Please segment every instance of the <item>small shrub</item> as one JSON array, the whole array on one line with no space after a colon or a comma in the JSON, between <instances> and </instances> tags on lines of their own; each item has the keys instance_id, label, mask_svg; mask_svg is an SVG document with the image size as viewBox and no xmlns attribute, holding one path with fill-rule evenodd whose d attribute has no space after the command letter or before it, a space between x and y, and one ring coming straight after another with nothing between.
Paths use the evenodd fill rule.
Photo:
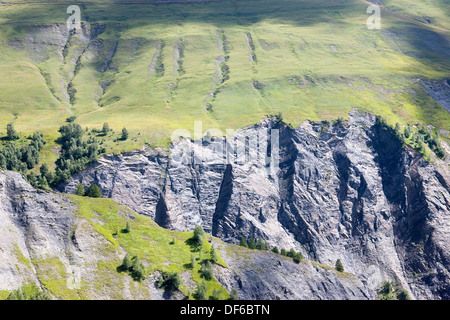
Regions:
<instances>
[{"instance_id":1,"label":"small shrub","mask_svg":"<svg viewBox=\"0 0 450 320\"><path fill-rule=\"evenodd\" d=\"M194 254L191 254L190 267L192 269L196 268L195 267L196 261Z\"/></svg>"},{"instance_id":2,"label":"small shrub","mask_svg":"<svg viewBox=\"0 0 450 320\"><path fill-rule=\"evenodd\" d=\"M66 120L66 122L71 123L75 121L77 117L75 115L68 117Z\"/></svg>"}]
</instances>

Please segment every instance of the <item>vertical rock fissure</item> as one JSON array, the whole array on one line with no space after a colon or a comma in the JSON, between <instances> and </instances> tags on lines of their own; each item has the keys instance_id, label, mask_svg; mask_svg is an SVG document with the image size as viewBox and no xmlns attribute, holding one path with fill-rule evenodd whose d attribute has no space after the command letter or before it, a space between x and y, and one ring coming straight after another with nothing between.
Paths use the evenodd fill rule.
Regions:
<instances>
[{"instance_id":1,"label":"vertical rock fissure","mask_svg":"<svg viewBox=\"0 0 450 320\"><path fill-rule=\"evenodd\" d=\"M222 225L227 223L225 214L227 210L230 199L233 192L233 169L231 164L227 164L223 177L219 192L219 194L215 209L212 220L212 236L222 236L223 229Z\"/></svg>"}]
</instances>

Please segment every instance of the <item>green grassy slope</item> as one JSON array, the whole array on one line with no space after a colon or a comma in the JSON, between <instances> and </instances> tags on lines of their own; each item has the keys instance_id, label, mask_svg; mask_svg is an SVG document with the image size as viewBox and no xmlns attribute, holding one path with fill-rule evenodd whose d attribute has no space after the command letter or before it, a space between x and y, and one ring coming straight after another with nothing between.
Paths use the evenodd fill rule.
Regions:
<instances>
[{"instance_id":1,"label":"green grassy slope","mask_svg":"<svg viewBox=\"0 0 450 320\"><path fill-rule=\"evenodd\" d=\"M24 1L12 1L22 5L0 5L0 129L13 120L19 132L42 130L51 136L69 115L75 114L82 126L99 127L107 121L113 129L129 128L132 138L127 143L110 145L108 151L118 151L135 148L144 143L164 144L174 128L192 129L194 120L203 120L203 128L234 129L257 122L266 115L282 112L286 121L296 125L305 119L316 120L336 118L355 108L380 114L392 122L405 123L419 121L441 128L450 128L450 114L424 93L417 79L441 79L447 77L450 70L448 38L450 27L447 17L449 2L444 0L417 1L412 5L402 0L384 1L381 30L368 30L366 26L368 2L360 0L343 1L269 0L223 1L218 2L154 4L122 3L107 1L92 1L81 4L82 20L106 26L103 32L90 42L79 36L73 36L68 42L43 27L59 24L64 28L67 4L28 4ZM229 79L223 81L219 61L228 55ZM69 84L76 90L71 103L67 90ZM154 70L164 64L164 73Z\"/></svg>"},{"instance_id":2,"label":"green grassy slope","mask_svg":"<svg viewBox=\"0 0 450 320\"><path fill-rule=\"evenodd\" d=\"M187 273L193 284L200 284L202 280L200 271L200 262L204 259L209 259L210 244L206 239L201 252L192 252L192 248L185 242L192 236L193 232L179 232L167 230L158 226L150 218L136 214L131 210L109 199L94 199L83 197L71 196L71 201L79 207L78 215L88 221L96 231L109 241L111 248L104 248L113 251L120 247L132 256L136 255L147 265L146 270L147 275L151 274L156 271L169 272ZM116 273L118 277L129 276L124 273L118 274L116 270L117 265L109 261L99 264L99 273L98 284L103 286L106 282L101 279L101 273L110 277ZM229 297L227 291L215 280L206 281L209 295L214 289L221 290L224 299ZM192 297L196 286L190 288L185 281L180 288L184 295ZM191 254L194 254L198 261L193 269L190 268ZM122 232L128 222L131 230L128 234ZM219 257L218 264L227 267L224 261ZM90 291L89 286L83 289Z\"/></svg>"}]
</instances>

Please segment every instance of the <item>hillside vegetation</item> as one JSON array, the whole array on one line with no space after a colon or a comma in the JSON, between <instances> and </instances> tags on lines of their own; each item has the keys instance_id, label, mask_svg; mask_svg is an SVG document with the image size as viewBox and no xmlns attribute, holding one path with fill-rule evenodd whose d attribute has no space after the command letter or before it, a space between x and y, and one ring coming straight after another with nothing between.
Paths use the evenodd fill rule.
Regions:
<instances>
[{"instance_id":1,"label":"hillside vegetation","mask_svg":"<svg viewBox=\"0 0 450 320\"><path fill-rule=\"evenodd\" d=\"M173 129L182 128L192 130L194 120L203 120L203 128L234 129L259 122L264 116L281 112L286 120L296 126L305 119L314 120L333 119L344 116L353 108L380 114L393 124L404 124L419 121L443 129L450 128L450 114L428 95L422 84L423 79L439 81L449 75L449 23L447 17L450 2L443 0L409 2L401 0L382 1L382 30L368 30L366 26L368 2L359 0L319 1L293 0L254 0L224 1L190 3L154 1L92 1L81 3L82 29L74 33L66 30L67 2L52 1L42 4L13 1L16 5L0 4L0 76L0 131L13 121L18 132L30 133L40 129L49 143L44 151L49 159L55 158L50 151L60 125L73 114L83 127L100 128L106 121L117 134L106 143L106 152L117 152L141 147L145 143L165 146ZM130 130L130 139L124 142L117 141L118 133L124 126Z\"/></svg>"}]
</instances>

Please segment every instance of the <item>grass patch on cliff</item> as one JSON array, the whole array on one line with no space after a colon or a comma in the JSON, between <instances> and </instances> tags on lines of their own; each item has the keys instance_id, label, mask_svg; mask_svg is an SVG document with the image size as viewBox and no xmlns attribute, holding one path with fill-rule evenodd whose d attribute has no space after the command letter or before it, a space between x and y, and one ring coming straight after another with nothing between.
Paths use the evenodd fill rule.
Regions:
<instances>
[{"instance_id":1,"label":"grass patch on cliff","mask_svg":"<svg viewBox=\"0 0 450 320\"><path fill-rule=\"evenodd\" d=\"M10 293L10 291L4 290L0 290L0 300L6 300Z\"/></svg>"},{"instance_id":2,"label":"grass patch on cliff","mask_svg":"<svg viewBox=\"0 0 450 320\"><path fill-rule=\"evenodd\" d=\"M31 268L31 263L29 259L24 256L17 243L14 243L14 249L13 251L16 256L18 260L21 264L26 266L27 268Z\"/></svg>"},{"instance_id":3,"label":"grass patch on cliff","mask_svg":"<svg viewBox=\"0 0 450 320\"><path fill-rule=\"evenodd\" d=\"M193 253L190 246L185 242L193 236L193 232L182 232L167 230L158 226L155 222L148 217L137 214L125 206L120 205L111 199L94 199L72 195L68 195L70 199L78 208L78 216L87 220L99 234L109 241L114 248L126 251L132 257L136 255L146 268L143 276L147 277L157 271L171 273L175 272L179 273L188 272L194 283L199 284L203 281L200 271L200 262L209 258L211 246L206 236L202 249L198 252ZM126 276L126 273L119 273L120 266L105 262L99 265L99 273L115 272L119 276ZM214 290L226 291L214 278L206 282L208 294L212 294ZM183 294L192 298L192 291L184 284L179 287ZM191 254L195 254L197 260L194 267L190 268ZM223 267L227 267L220 255L217 264ZM228 294L224 294L223 298L228 298Z\"/></svg>"},{"instance_id":4,"label":"grass patch on cliff","mask_svg":"<svg viewBox=\"0 0 450 320\"><path fill-rule=\"evenodd\" d=\"M66 300L76 300L81 299L77 292L68 288L68 284L69 274L66 273L65 267L62 261L58 260L57 258L51 257L52 258L38 259L34 259L32 262L35 267L38 276L40 281L45 287L48 290L55 296L58 298Z\"/></svg>"}]
</instances>

